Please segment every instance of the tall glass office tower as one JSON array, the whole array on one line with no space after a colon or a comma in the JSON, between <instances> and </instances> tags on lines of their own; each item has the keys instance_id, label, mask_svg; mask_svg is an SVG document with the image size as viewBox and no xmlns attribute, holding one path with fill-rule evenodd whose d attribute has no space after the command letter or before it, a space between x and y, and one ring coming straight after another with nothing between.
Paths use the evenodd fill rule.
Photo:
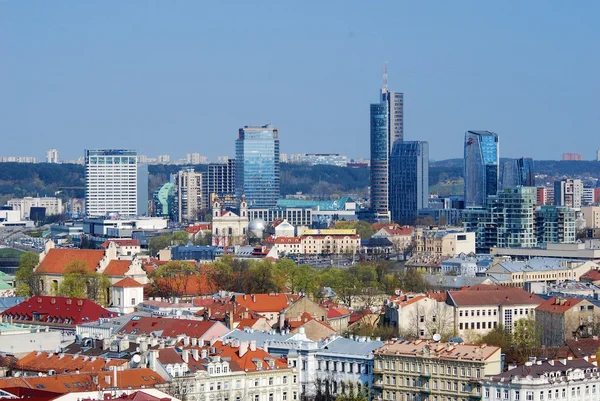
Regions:
<instances>
[{"instance_id":1,"label":"tall glass office tower","mask_svg":"<svg viewBox=\"0 0 600 401\"><path fill-rule=\"evenodd\" d=\"M280 194L280 154L278 130L269 124L264 126L249 126L239 129L239 135L236 141L236 162L235 166L236 186L236 194L238 199L245 195L249 207L275 207Z\"/></svg>"},{"instance_id":2,"label":"tall glass office tower","mask_svg":"<svg viewBox=\"0 0 600 401\"><path fill-rule=\"evenodd\" d=\"M468 131L465 133L464 152L464 187L465 207L485 207L487 203L487 197L491 195L496 195L499 188L499 138L497 134L489 131Z\"/></svg>"},{"instance_id":3,"label":"tall glass office tower","mask_svg":"<svg viewBox=\"0 0 600 401\"><path fill-rule=\"evenodd\" d=\"M535 177L533 169L533 158L519 158L517 159L511 159L503 163L502 168L502 174L501 178L502 188L507 188L521 186L531 187L535 186Z\"/></svg>"},{"instance_id":4,"label":"tall glass office tower","mask_svg":"<svg viewBox=\"0 0 600 401\"><path fill-rule=\"evenodd\" d=\"M403 140L403 93L388 91L386 74L384 77L384 86L381 90L380 97L380 103L370 104L370 142L371 156L370 197L372 210L380 217L388 216L389 211L389 159L394 143Z\"/></svg>"},{"instance_id":5,"label":"tall glass office tower","mask_svg":"<svg viewBox=\"0 0 600 401\"><path fill-rule=\"evenodd\" d=\"M116 149L102 149L98 150L85 150L85 206L86 216L92 216L99 217L114 213L124 216L135 216L138 212L138 175L137 154L136 150Z\"/></svg>"},{"instance_id":6,"label":"tall glass office tower","mask_svg":"<svg viewBox=\"0 0 600 401\"><path fill-rule=\"evenodd\" d=\"M428 142L410 141L398 141L394 144L390 160L390 193L389 195L390 209L392 221L405 225L410 225L414 224L417 217L418 209L428 208Z\"/></svg>"}]
</instances>

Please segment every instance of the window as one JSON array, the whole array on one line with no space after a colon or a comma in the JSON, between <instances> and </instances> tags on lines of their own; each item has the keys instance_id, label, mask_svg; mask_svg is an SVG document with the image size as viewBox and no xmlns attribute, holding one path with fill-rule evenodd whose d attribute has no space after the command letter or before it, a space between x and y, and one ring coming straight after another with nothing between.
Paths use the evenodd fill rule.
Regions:
<instances>
[{"instance_id":1,"label":"window","mask_svg":"<svg viewBox=\"0 0 600 401\"><path fill-rule=\"evenodd\" d=\"M296 384L297 382L297 377L295 374L293 377L293 383Z\"/></svg>"},{"instance_id":2,"label":"window","mask_svg":"<svg viewBox=\"0 0 600 401\"><path fill-rule=\"evenodd\" d=\"M534 393L531 391L527 391L526 396L526 400L529 401L533 401L534 397Z\"/></svg>"},{"instance_id":3,"label":"window","mask_svg":"<svg viewBox=\"0 0 600 401\"><path fill-rule=\"evenodd\" d=\"M274 383L274 379L273 377L269 377L268 382L269 385L273 385Z\"/></svg>"},{"instance_id":4,"label":"window","mask_svg":"<svg viewBox=\"0 0 600 401\"><path fill-rule=\"evenodd\" d=\"M517 389L515 392L515 401L519 401L520 399L520 393Z\"/></svg>"},{"instance_id":5,"label":"window","mask_svg":"<svg viewBox=\"0 0 600 401\"><path fill-rule=\"evenodd\" d=\"M282 395L282 401L287 401L287 392L283 392Z\"/></svg>"},{"instance_id":6,"label":"window","mask_svg":"<svg viewBox=\"0 0 600 401\"><path fill-rule=\"evenodd\" d=\"M283 376L283 384L287 384L287 376Z\"/></svg>"},{"instance_id":7,"label":"window","mask_svg":"<svg viewBox=\"0 0 600 401\"><path fill-rule=\"evenodd\" d=\"M268 401L274 401L274 395L273 393L269 393Z\"/></svg>"},{"instance_id":8,"label":"window","mask_svg":"<svg viewBox=\"0 0 600 401\"><path fill-rule=\"evenodd\" d=\"M509 398L509 394L508 390L504 390L503 393L503 399L507 399Z\"/></svg>"}]
</instances>

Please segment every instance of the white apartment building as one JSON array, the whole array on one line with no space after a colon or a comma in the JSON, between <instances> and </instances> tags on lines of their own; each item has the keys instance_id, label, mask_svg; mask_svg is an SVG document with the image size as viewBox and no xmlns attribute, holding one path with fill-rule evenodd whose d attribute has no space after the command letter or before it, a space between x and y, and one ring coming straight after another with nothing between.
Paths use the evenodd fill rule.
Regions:
<instances>
[{"instance_id":1,"label":"white apartment building","mask_svg":"<svg viewBox=\"0 0 600 401\"><path fill-rule=\"evenodd\" d=\"M27 197L23 198L16 198L10 199L6 204L14 209L19 211L21 220L30 220L30 212L32 207L38 207L45 208L45 215L55 215L62 214L64 210L62 201L60 198L52 197Z\"/></svg>"},{"instance_id":2,"label":"white apartment building","mask_svg":"<svg viewBox=\"0 0 600 401\"><path fill-rule=\"evenodd\" d=\"M201 173L197 173L192 169L182 170L177 173L178 205L178 221L181 222L186 221L193 222L198 220L198 211L200 210L202 203L202 194L203 178Z\"/></svg>"},{"instance_id":3,"label":"white apartment building","mask_svg":"<svg viewBox=\"0 0 600 401\"><path fill-rule=\"evenodd\" d=\"M51 148L53 149L49 149L46 153L46 162L49 163L59 163L59 153L57 149Z\"/></svg>"},{"instance_id":4,"label":"white apartment building","mask_svg":"<svg viewBox=\"0 0 600 401\"><path fill-rule=\"evenodd\" d=\"M98 150L85 150L85 198L86 216L93 216L97 217L112 214L124 216L136 216L138 209L138 181L137 154L135 150L117 149L102 149Z\"/></svg>"},{"instance_id":5,"label":"white apartment building","mask_svg":"<svg viewBox=\"0 0 600 401\"><path fill-rule=\"evenodd\" d=\"M37 163L37 158L35 157L14 156L13 156L10 156L6 157L0 157L0 163L7 163L11 162L16 163Z\"/></svg>"},{"instance_id":6,"label":"white apartment building","mask_svg":"<svg viewBox=\"0 0 600 401\"><path fill-rule=\"evenodd\" d=\"M487 401L493 400L512 401L588 401L600 399L600 374L593 364L583 359L577 360L560 359L547 361L533 360L517 367L509 367L508 371L489 377L482 381L482 400Z\"/></svg>"}]
</instances>

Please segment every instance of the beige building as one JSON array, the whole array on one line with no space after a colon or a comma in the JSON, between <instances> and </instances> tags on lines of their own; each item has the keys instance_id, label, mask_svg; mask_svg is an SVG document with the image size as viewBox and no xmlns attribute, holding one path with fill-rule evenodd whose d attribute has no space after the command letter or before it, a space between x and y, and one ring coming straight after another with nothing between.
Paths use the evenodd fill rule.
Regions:
<instances>
[{"instance_id":1,"label":"beige building","mask_svg":"<svg viewBox=\"0 0 600 401\"><path fill-rule=\"evenodd\" d=\"M537 307L535 311L535 317L536 321L540 326L542 334L541 343L544 346L562 346L569 340L576 338L583 338L592 337L593 333L593 329L597 326L600 315L600 308L586 299L578 298L552 297Z\"/></svg>"},{"instance_id":2,"label":"beige building","mask_svg":"<svg viewBox=\"0 0 600 401\"><path fill-rule=\"evenodd\" d=\"M560 281L579 281L581 276L591 270L598 270L599 265L591 261L574 260L554 258L534 258L526 261L500 261L491 266L486 272L486 275L491 278L497 283L503 285L517 287L522 287L526 284L531 284L535 283L548 284Z\"/></svg>"},{"instance_id":3,"label":"beige building","mask_svg":"<svg viewBox=\"0 0 600 401\"><path fill-rule=\"evenodd\" d=\"M178 172L177 177L178 201L178 221L180 222L184 221L193 222L198 220L198 213L202 204L202 174L196 172L192 169L187 170L182 170Z\"/></svg>"},{"instance_id":4,"label":"beige building","mask_svg":"<svg viewBox=\"0 0 600 401\"><path fill-rule=\"evenodd\" d=\"M212 245L217 246L233 246L247 244L247 234L249 222L247 204L245 197L242 197L239 209L239 215L228 210L224 210L221 201L217 195L213 200L212 237Z\"/></svg>"},{"instance_id":5,"label":"beige building","mask_svg":"<svg viewBox=\"0 0 600 401\"><path fill-rule=\"evenodd\" d=\"M581 212L586 224L586 228L600 228L600 206L589 206L581 208Z\"/></svg>"},{"instance_id":6,"label":"beige building","mask_svg":"<svg viewBox=\"0 0 600 401\"><path fill-rule=\"evenodd\" d=\"M18 210L20 213L21 220L30 220L31 207L36 207L45 208L46 216L62 214L64 211L62 200L60 198L52 197L25 197L23 198L15 198L11 199L6 203L14 210Z\"/></svg>"},{"instance_id":7,"label":"beige building","mask_svg":"<svg viewBox=\"0 0 600 401\"><path fill-rule=\"evenodd\" d=\"M424 340L400 341L386 344L374 352L375 356L374 370L375 380L374 387L381 391L381 399L385 401L440 400L454 400L481 399L482 394L480 381L486 376L499 374L501 370L501 348L492 346L436 342Z\"/></svg>"},{"instance_id":8,"label":"beige building","mask_svg":"<svg viewBox=\"0 0 600 401\"><path fill-rule=\"evenodd\" d=\"M414 233L415 245L415 250L417 253L426 254L434 256L454 256L461 253L467 255L475 252L475 232L468 232L444 230L428 230L421 228L416 228Z\"/></svg>"},{"instance_id":9,"label":"beige building","mask_svg":"<svg viewBox=\"0 0 600 401\"><path fill-rule=\"evenodd\" d=\"M323 230L303 230L301 237L301 253L314 255L323 254L355 254L359 252L360 248L360 238L355 229L325 229Z\"/></svg>"},{"instance_id":10,"label":"beige building","mask_svg":"<svg viewBox=\"0 0 600 401\"><path fill-rule=\"evenodd\" d=\"M409 248L412 243L413 239L414 228L409 226L401 227L393 225L385 226L379 229L372 237L375 238L385 238L389 240L393 245L394 251L398 252L402 252Z\"/></svg>"}]
</instances>

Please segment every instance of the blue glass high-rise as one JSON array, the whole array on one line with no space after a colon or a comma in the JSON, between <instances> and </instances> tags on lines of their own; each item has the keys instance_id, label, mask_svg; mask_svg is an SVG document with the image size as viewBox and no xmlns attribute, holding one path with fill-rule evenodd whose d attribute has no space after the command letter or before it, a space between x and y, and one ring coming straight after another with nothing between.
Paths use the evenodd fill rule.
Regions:
<instances>
[{"instance_id":1,"label":"blue glass high-rise","mask_svg":"<svg viewBox=\"0 0 600 401\"><path fill-rule=\"evenodd\" d=\"M535 185L535 180L533 159L529 158L519 158L517 159L510 159L504 162L502 166L501 183L501 188L509 188L519 186L531 187Z\"/></svg>"},{"instance_id":2,"label":"blue glass high-rise","mask_svg":"<svg viewBox=\"0 0 600 401\"><path fill-rule=\"evenodd\" d=\"M236 194L239 200L244 194L249 207L275 207L280 194L280 152L278 134L278 130L269 124L264 126L249 126L239 129L239 135L236 141Z\"/></svg>"},{"instance_id":3,"label":"blue glass high-rise","mask_svg":"<svg viewBox=\"0 0 600 401\"><path fill-rule=\"evenodd\" d=\"M482 207L486 206L488 196L496 194L499 188L499 138L497 134L489 131L467 131L465 134L464 151L464 187L465 207Z\"/></svg>"},{"instance_id":4,"label":"blue glass high-rise","mask_svg":"<svg viewBox=\"0 0 600 401\"><path fill-rule=\"evenodd\" d=\"M390 158L390 172L389 197L391 217L394 222L405 225L411 225L415 223L419 209L424 209L428 207L429 188L428 181L428 142L418 141L395 141Z\"/></svg>"}]
</instances>

